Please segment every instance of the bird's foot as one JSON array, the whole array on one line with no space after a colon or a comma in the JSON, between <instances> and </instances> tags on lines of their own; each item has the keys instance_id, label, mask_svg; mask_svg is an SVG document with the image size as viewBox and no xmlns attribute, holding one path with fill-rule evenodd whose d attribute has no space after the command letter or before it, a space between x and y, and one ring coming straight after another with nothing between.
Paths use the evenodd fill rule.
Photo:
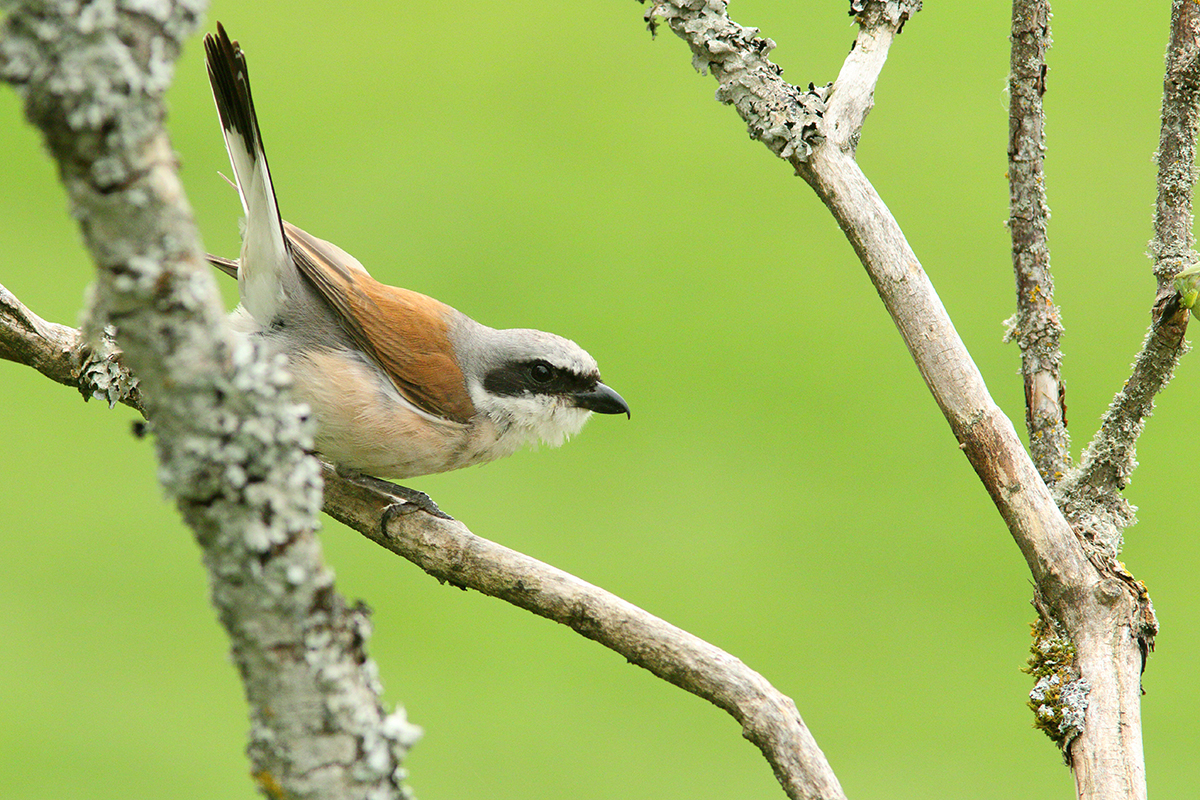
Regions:
<instances>
[{"instance_id":1,"label":"bird's foot","mask_svg":"<svg viewBox=\"0 0 1200 800\"><path fill-rule=\"evenodd\" d=\"M381 516L381 530L386 533L387 524L395 516L409 514L419 510L441 519L452 520L451 516L442 511L434 501L426 493L395 484L388 481L360 473L346 472L339 470L339 474L351 482L401 501L386 506Z\"/></svg>"}]
</instances>

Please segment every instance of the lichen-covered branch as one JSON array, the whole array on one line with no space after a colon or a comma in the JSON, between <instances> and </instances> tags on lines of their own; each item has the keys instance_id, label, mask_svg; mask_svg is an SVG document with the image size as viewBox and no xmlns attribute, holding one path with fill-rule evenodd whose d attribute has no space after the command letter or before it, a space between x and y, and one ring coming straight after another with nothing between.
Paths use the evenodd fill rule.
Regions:
<instances>
[{"instance_id":1,"label":"lichen-covered branch","mask_svg":"<svg viewBox=\"0 0 1200 800\"><path fill-rule=\"evenodd\" d=\"M1092 559L1115 581L1123 581L1136 594L1128 625L1113 633L1115 652L1124 656L1125 669L1118 671L1123 681L1116 686L1123 707L1134 708L1141 690L1125 673L1143 668L1158 628L1155 613L1143 586L1132 578L1117 559L1123 543L1123 530L1135 521L1132 508L1121 494L1136 466L1136 444L1158 393L1167 385L1188 345L1184 338L1189 315L1172 280L1182 271L1198 264L1192 235L1197 126L1200 115L1200 6L1190 0L1175 0L1172 5L1170 38L1167 50L1158 159L1158 195L1154 220L1154 237L1150 244L1158 286L1149 329L1129 377L1117 393L1078 466L1056 486L1061 505L1072 524L1089 542ZM1145 797L1140 718L1131 714L1104 716L1088 713L1085 732L1110 728L1121 735L1107 738L1112 748L1076 765L1076 783L1081 797L1097 786L1120 786L1119 779L1124 779L1130 797ZM1140 658L1131 665L1130 646L1135 644ZM1125 768L1114 776L1113 764Z\"/></svg>"},{"instance_id":2,"label":"lichen-covered branch","mask_svg":"<svg viewBox=\"0 0 1200 800\"><path fill-rule=\"evenodd\" d=\"M776 43L758 36L758 29L739 26L727 17L725 0L660 0L650 4L644 16L652 32L662 20L689 44L693 53L692 65L701 73L710 72L718 82L717 99L736 108L747 124L750 136L762 142L781 158L804 160L821 140L817 127L825 108L827 87L802 89L779 79L783 69L766 59Z\"/></svg>"},{"instance_id":3,"label":"lichen-covered branch","mask_svg":"<svg viewBox=\"0 0 1200 800\"><path fill-rule=\"evenodd\" d=\"M251 709L250 759L258 786L271 797L402 797L400 761L417 734L400 711L388 715L380 705L378 678L363 649L369 628L365 611L347 607L334 590L313 529L322 498L319 465L311 456L312 424L289 396L289 379L279 359L250 341L233 339L208 270L165 132L163 97L183 41L194 32L202 8L200 2L121 3L42 0L9 7L0 40L0 75L20 93L29 119L42 130L98 270L90 314L92 342L111 324L123 363L135 372L158 452L161 478L202 547L215 605L226 628ZM100 347L107 382L90 376L65 330L45 323L7 301L1 319L16 333L0 353L23 360L60 379L78 364L90 389L103 388L109 399L131 401L124 370ZM42 359L29 352L39 341L47 343Z\"/></svg>"},{"instance_id":4,"label":"lichen-covered branch","mask_svg":"<svg viewBox=\"0 0 1200 800\"><path fill-rule=\"evenodd\" d=\"M1189 347L1184 339L1188 318L1187 311L1180 303L1172 281L1179 272L1199 262L1194 250L1192 197L1196 176L1196 142L1200 105L1200 5L1178 0L1173 3L1170 41L1167 50L1158 163L1158 192L1154 221L1154 238L1149 242L1158 284L1151 325L1129 378L1116 395L1095 437L1087 446L1079 469L1061 489L1077 515L1096 515L1096 521L1088 520L1089 532L1104 544L1106 551L1114 557L1121 547L1121 530L1133 521L1132 511L1118 494L1127 484L1136 465L1136 441L1153 407L1154 398L1172 377L1175 366Z\"/></svg>"},{"instance_id":5,"label":"lichen-covered branch","mask_svg":"<svg viewBox=\"0 0 1200 800\"><path fill-rule=\"evenodd\" d=\"M1008 167L1010 191L1010 214L1008 223L1012 241L1012 258L1016 282L1017 312L1010 324L1008 337L1016 340L1021 351L1026 403L1026 418L1031 454L1044 480L1053 486L1071 466L1065 411L1065 390L1061 375L1060 338L1063 330L1059 310L1053 299L1054 288L1046 230L1048 216L1043 165L1045 148L1043 97L1046 87L1046 52L1050 45L1050 6L1046 0L1015 0L1012 9Z\"/></svg>"},{"instance_id":6,"label":"lichen-covered branch","mask_svg":"<svg viewBox=\"0 0 1200 800\"><path fill-rule=\"evenodd\" d=\"M1200 90L1200 6L1186 0L1173 0L1170 39L1166 57L1160 138L1157 156L1158 170L1158 190L1154 221L1155 234L1150 245L1160 300L1172 293L1171 281L1178 272L1197 263L1197 255L1194 250L1192 196L1196 180L1196 134L1199 115L1197 95Z\"/></svg>"},{"instance_id":7,"label":"lichen-covered branch","mask_svg":"<svg viewBox=\"0 0 1200 800\"><path fill-rule=\"evenodd\" d=\"M1151 326L1128 379L1116 395L1097 433L1086 449L1079 467L1061 489L1072 515L1080 519L1089 535L1101 543L1108 555L1115 557L1122 545L1121 531L1133 521L1132 510L1119 493L1127 485L1136 466L1136 441L1153 407L1154 398L1172 377L1175 366L1188 347L1184 338L1188 319L1187 310L1181 306L1171 280L1182 270L1198 263L1194 249L1192 199L1196 175L1196 141L1200 104L1200 5L1179 0L1173 3L1170 41L1167 50L1158 159L1158 193L1154 222L1154 237L1150 244L1158 286Z\"/></svg>"},{"instance_id":8,"label":"lichen-covered branch","mask_svg":"<svg viewBox=\"0 0 1200 800\"><path fill-rule=\"evenodd\" d=\"M1121 495L1136 466L1136 443L1148 416L1152 413L1155 397L1171 379L1179 360L1188 348L1185 337L1189 313L1180 303L1172 281L1181 270L1197 264L1193 235L1192 195L1196 176L1196 141L1200 102L1200 7L1195 2L1175 0L1172 7L1170 41L1167 50L1158 159L1158 192L1154 222L1154 236L1150 244L1158 286L1150 327L1128 378L1117 393L1103 419L1099 430L1085 450L1079 467L1059 486L1064 504L1073 521L1113 559L1122 548L1122 530L1133 522L1133 510Z\"/></svg>"}]
</instances>

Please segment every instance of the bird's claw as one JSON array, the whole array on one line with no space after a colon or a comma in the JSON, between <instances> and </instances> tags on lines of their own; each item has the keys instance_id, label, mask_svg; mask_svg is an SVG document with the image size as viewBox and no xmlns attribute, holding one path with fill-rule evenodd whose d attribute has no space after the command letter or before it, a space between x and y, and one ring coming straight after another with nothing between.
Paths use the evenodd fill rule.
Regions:
<instances>
[{"instance_id":1,"label":"bird's claw","mask_svg":"<svg viewBox=\"0 0 1200 800\"><path fill-rule=\"evenodd\" d=\"M435 517L448 520L454 520L451 516L442 511L432 499L425 493L399 486L394 486L394 490L403 490L387 492L400 501L389 505L385 508L381 516L381 528L385 533L388 524L395 516L411 514L417 511L423 511Z\"/></svg>"},{"instance_id":2,"label":"bird's claw","mask_svg":"<svg viewBox=\"0 0 1200 800\"><path fill-rule=\"evenodd\" d=\"M441 519L454 520L451 516L442 511L428 494L367 475L339 470L339 474L351 482L385 495L397 501L390 504L383 511L380 524L382 532L386 534L387 523L397 515L406 515L419 510Z\"/></svg>"}]
</instances>

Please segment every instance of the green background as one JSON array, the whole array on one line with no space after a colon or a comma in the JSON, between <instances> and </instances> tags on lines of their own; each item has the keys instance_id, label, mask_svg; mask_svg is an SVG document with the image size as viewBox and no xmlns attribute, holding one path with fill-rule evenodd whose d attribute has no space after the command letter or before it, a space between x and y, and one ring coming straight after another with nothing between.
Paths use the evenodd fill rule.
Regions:
<instances>
[{"instance_id":1,"label":"green background","mask_svg":"<svg viewBox=\"0 0 1200 800\"><path fill-rule=\"evenodd\" d=\"M630 0L583 4L472 0L453 4L215 3L212 11L245 46L283 215L353 253L379 278L439 297L489 325L552 329L586 346L633 408L633 419L598 418L570 445L413 483L477 532L598 584L737 655L793 698L851 797L1065 798L1072 778L1025 708L1030 582L1021 556L948 430L849 246L809 188L753 140L669 30L651 40ZM157 487L151 445L130 435L131 411L88 402L26 369L0 363L0 793L5 798L249 798L243 701L192 540ZM446 587L326 517L322 537L342 592L375 608L372 648L387 691L427 733L408 761L419 798L781 798L770 769L728 716L569 631L492 599ZM1147 257L1168 4L1069 3L1056 15L1047 100L1052 257L1065 323L1067 400L1078 453L1122 380L1144 333L1154 286ZM859 152L861 164L906 231L1001 407L1024 429L1018 351L1000 338L1014 304L1006 221L1008 5L991 0L967 5L929 2L893 48ZM1200 621L1193 472L1200 376L1188 357L1143 436L1130 500L1142 509L1123 558L1151 590L1163 629L1145 677L1144 715L1149 789L1159 797L1189 796L1200 782L1196 732ZM10 90L1 91L0 281L43 317L73 324L91 271L50 162ZM180 61L168 122L207 248L236 256L238 200L216 171L229 172L196 37ZM832 81L855 34L843 2L738 0L732 15L780 43L773 57L796 84Z\"/></svg>"}]
</instances>

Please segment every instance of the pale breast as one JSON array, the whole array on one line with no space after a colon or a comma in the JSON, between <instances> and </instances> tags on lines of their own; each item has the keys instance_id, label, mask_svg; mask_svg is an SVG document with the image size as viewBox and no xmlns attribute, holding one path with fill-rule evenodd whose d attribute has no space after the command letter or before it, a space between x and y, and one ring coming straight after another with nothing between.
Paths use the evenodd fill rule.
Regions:
<instances>
[{"instance_id":1,"label":"pale breast","mask_svg":"<svg viewBox=\"0 0 1200 800\"><path fill-rule=\"evenodd\" d=\"M295 382L295 396L310 405L317 421L316 450L335 465L379 477L400 479L445 471L507 455L497 444L497 432L490 421L481 416L464 423L449 421L424 412L405 400L377 367L342 349L316 349L290 354L290 366Z\"/></svg>"}]
</instances>

